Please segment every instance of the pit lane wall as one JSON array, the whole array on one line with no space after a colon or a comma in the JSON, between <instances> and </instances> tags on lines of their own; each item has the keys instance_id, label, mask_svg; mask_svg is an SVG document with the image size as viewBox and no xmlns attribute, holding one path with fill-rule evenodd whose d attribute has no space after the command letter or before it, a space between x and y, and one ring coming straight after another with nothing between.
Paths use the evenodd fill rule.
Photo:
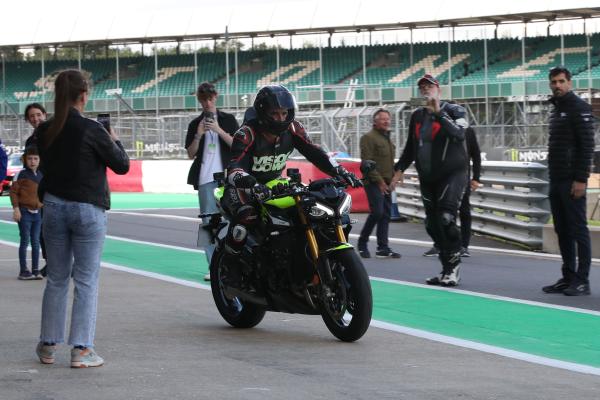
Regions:
<instances>
[{"instance_id":1,"label":"pit lane wall","mask_svg":"<svg viewBox=\"0 0 600 400\"><path fill-rule=\"evenodd\" d=\"M131 160L129 173L125 175L117 175L110 170L106 171L111 192L137 192L160 193L196 193L191 185L187 185L187 175L193 160ZM302 181L307 183L312 180L328 177L310 163L303 159L290 159L287 163L287 168L298 168L302 176ZM364 190L351 188L347 191L352 195L353 203L352 212L368 212L368 204ZM338 159L337 161L347 169L360 177L359 160L353 159Z\"/></svg>"}]
</instances>

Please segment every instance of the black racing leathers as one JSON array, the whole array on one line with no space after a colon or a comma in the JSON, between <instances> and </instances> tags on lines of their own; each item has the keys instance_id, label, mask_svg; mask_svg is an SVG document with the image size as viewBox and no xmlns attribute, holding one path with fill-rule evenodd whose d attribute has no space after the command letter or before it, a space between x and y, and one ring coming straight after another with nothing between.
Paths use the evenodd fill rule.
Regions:
<instances>
[{"instance_id":1,"label":"black racing leathers","mask_svg":"<svg viewBox=\"0 0 600 400\"><path fill-rule=\"evenodd\" d=\"M463 107L457 105L441 102L441 112L437 115L424 108L418 108L411 116L407 141L401 156L394 169L404 171L414 160L419 176L422 199L426 214L426 228L435 243L440 246L440 257L444 273L449 272L460 263L459 251L461 246L460 232L456 224L456 218L461 199L467 183L467 171L468 161L465 142L465 131L468 126Z\"/></svg>"},{"instance_id":2,"label":"black racing leathers","mask_svg":"<svg viewBox=\"0 0 600 400\"><path fill-rule=\"evenodd\" d=\"M406 170L414 160L421 181L435 181L452 173L466 168L468 160L465 144L465 131L468 126L465 116L466 112L462 106L442 102L439 115L430 113L424 108L419 108L412 113L410 121L408 137L402 154L395 166L395 170Z\"/></svg>"},{"instance_id":3,"label":"black racing leathers","mask_svg":"<svg viewBox=\"0 0 600 400\"><path fill-rule=\"evenodd\" d=\"M311 142L304 127L298 121L293 121L287 130L271 139L267 134L258 130L255 126L248 124L241 127L235 134L231 149L231 160L228 166L228 182L232 184L235 175L240 173L253 175L259 183L263 184L280 176L286 165L286 161L295 148L322 171L332 176L336 174L335 168L338 164L331 160L323 150Z\"/></svg>"},{"instance_id":4,"label":"black racing leathers","mask_svg":"<svg viewBox=\"0 0 600 400\"><path fill-rule=\"evenodd\" d=\"M226 241L226 246L230 252L238 252L245 242L248 229L257 223L257 212L253 204L253 199L249 190L238 188L234 185L245 175L252 175L260 185L279 177L286 166L286 161L295 148L322 171L332 176L337 174L336 169L338 165L335 161L330 159L322 149L311 142L303 126L298 121L293 121L287 130L277 136L268 135L251 122L242 126L235 134L231 150L231 160L228 166L228 176L222 203L223 208L231 214L233 222Z\"/></svg>"}]
</instances>

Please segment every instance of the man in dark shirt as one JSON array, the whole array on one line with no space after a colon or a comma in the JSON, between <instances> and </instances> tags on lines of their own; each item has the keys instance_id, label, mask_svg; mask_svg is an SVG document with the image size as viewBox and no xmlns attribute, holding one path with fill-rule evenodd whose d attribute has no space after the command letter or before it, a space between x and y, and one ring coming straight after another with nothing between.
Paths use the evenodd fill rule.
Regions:
<instances>
[{"instance_id":1,"label":"man in dark shirt","mask_svg":"<svg viewBox=\"0 0 600 400\"><path fill-rule=\"evenodd\" d=\"M571 72L563 67L554 67L549 74L550 88L553 94L550 101L554 106L550 116L549 126L548 163L550 186L549 196L555 231L557 235L562 261L562 277L555 284L543 287L545 293L561 293L571 296L590 295L589 278L591 259L591 246L586 213L586 187L591 168L594 150L594 142L593 117L591 111L591 106L572 92Z\"/></svg>"},{"instance_id":2,"label":"man in dark shirt","mask_svg":"<svg viewBox=\"0 0 600 400\"><path fill-rule=\"evenodd\" d=\"M465 146L465 131L468 126L465 116L465 110L460 106L440 101L441 92L438 80L426 73L418 82L419 91L426 101L426 105L415 110L410 118L408 137L402 155L395 166L395 172L391 185L392 189L398 181L402 184L404 171L414 161L418 172L422 197L426 215L426 229L434 242L439 244L440 248L439 258L443 268L439 275L426 280L430 285L456 286L460 280L459 271L461 242L460 241L460 231L456 223L456 214L467 183L467 158Z\"/></svg>"},{"instance_id":3,"label":"man in dark shirt","mask_svg":"<svg viewBox=\"0 0 600 400\"><path fill-rule=\"evenodd\" d=\"M200 116L191 121L188 127L185 145L189 158L194 160L190 168L188 176L188 184L192 185L198 192L200 214L214 213L218 211L213 192L217 185L213 178L214 173L223 171L230 157L230 149L233 139L233 135L239 127L234 115L217 110L216 105L218 94L214 86L208 82L204 82L198 86L197 97L203 111ZM214 249L214 245L206 243L204 247L206 258L209 265ZM203 223L208 224L208 218ZM208 273L204 279L209 279Z\"/></svg>"}]
</instances>

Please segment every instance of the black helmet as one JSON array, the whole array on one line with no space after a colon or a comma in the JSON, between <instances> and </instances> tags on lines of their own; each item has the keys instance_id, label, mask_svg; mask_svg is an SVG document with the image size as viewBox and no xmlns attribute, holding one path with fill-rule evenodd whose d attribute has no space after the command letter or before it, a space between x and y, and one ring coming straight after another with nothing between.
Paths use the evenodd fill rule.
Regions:
<instances>
[{"instance_id":1,"label":"black helmet","mask_svg":"<svg viewBox=\"0 0 600 400\"><path fill-rule=\"evenodd\" d=\"M261 88L257 94L253 105L258 117L259 124L271 133L276 134L280 134L286 130L294 119L295 115L295 108L296 104L293 96L288 89L281 85L269 85ZM276 109L287 109L288 113L285 121L277 121L273 119L270 113Z\"/></svg>"}]
</instances>

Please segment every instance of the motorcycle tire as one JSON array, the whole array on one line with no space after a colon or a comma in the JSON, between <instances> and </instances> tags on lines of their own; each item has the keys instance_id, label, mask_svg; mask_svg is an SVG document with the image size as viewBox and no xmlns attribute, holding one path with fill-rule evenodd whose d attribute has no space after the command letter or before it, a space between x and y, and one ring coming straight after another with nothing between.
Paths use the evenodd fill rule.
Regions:
<instances>
[{"instance_id":1,"label":"motorcycle tire","mask_svg":"<svg viewBox=\"0 0 600 400\"><path fill-rule=\"evenodd\" d=\"M360 259L352 248L329 254L329 261L332 271L333 283L328 285L335 296L321 296L322 318L330 332L339 339L346 342L352 342L361 338L366 332L370 324L372 313L372 291L368 275Z\"/></svg>"},{"instance_id":2,"label":"motorcycle tire","mask_svg":"<svg viewBox=\"0 0 600 400\"><path fill-rule=\"evenodd\" d=\"M223 319L232 326L238 328L252 328L262 321L266 312L264 308L258 305L244 301L236 297L232 299L228 299L224 292L221 274L224 251L217 248L213 254L210 267L211 285L211 289L216 306Z\"/></svg>"}]
</instances>

